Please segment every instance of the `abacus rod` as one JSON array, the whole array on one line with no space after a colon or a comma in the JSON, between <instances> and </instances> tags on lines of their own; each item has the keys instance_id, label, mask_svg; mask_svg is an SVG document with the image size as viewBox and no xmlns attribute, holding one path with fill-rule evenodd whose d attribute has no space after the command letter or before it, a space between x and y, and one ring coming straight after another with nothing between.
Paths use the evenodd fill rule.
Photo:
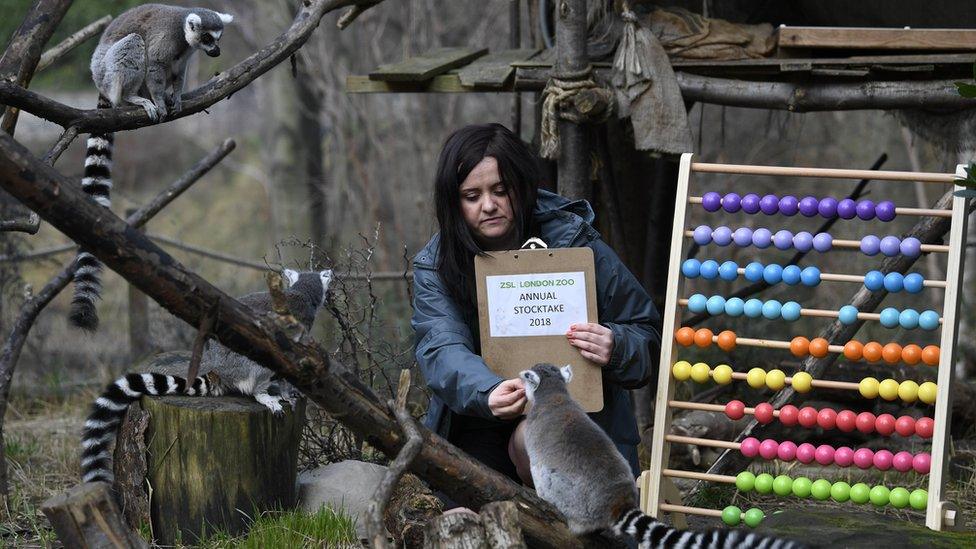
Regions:
<instances>
[{"instance_id":1,"label":"abacus rod","mask_svg":"<svg viewBox=\"0 0 976 549\"><path fill-rule=\"evenodd\" d=\"M839 318L839 311L801 308L800 312L800 316L826 318ZM860 320L866 320L879 321L881 316L879 313L865 313L859 312L856 317ZM677 301L680 306L687 306L688 302L688 298L682 298ZM834 346L841 350L833 352L842 352L843 346ZM942 324L943 320L940 316L939 323Z\"/></svg>"},{"instance_id":2,"label":"abacus rod","mask_svg":"<svg viewBox=\"0 0 976 549\"><path fill-rule=\"evenodd\" d=\"M833 281L848 282L863 283L865 278L863 275L855 275L831 273L820 273L820 280ZM946 288L946 282L941 280L923 280L923 287ZM741 275L745 275L745 268L739 267L736 272Z\"/></svg>"},{"instance_id":3,"label":"abacus rod","mask_svg":"<svg viewBox=\"0 0 976 549\"><path fill-rule=\"evenodd\" d=\"M672 513L678 513L722 518L722 511L718 510L694 507L664 503L661 503L658 507L660 511Z\"/></svg>"},{"instance_id":4,"label":"abacus rod","mask_svg":"<svg viewBox=\"0 0 976 549\"><path fill-rule=\"evenodd\" d=\"M719 173L732 174L830 178L841 179L861 179L911 182L920 181L930 183L954 183L958 180L955 174L943 173L896 171L843 169L820 168L740 165L693 162L691 166L691 171L703 173Z\"/></svg>"},{"instance_id":5,"label":"abacus rod","mask_svg":"<svg viewBox=\"0 0 976 549\"><path fill-rule=\"evenodd\" d=\"M668 405L673 408L680 409L703 411L716 412L725 413L726 407L721 405L685 401L669 400ZM743 412L748 415L752 415L756 412L754 407L744 407ZM775 409L773 412L773 417L779 417L780 413L779 409Z\"/></svg>"},{"instance_id":6,"label":"abacus rod","mask_svg":"<svg viewBox=\"0 0 976 549\"><path fill-rule=\"evenodd\" d=\"M837 248L842 248L855 249L859 250L861 245L860 241L840 239L834 239L832 242L832 247ZM944 245L922 244L920 247L921 252L932 253L948 253L949 249L949 245ZM684 235L686 237L693 237L694 232L691 230L685 230Z\"/></svg>"},{"instance_id":7,"label":"abacus rod","mask_svg":"<svg viewBox=\"0 0 976 549\"><path fill-rule=\"evenodd\" d=\"M678 435L667 435L664 439L668 442L703 446L716 447L734 450L740 450L741 446L741 443L727 441L708 439L696 437L690 437Z\"/></svg>"},{"instance_id":8,"label":"abacus rod","mask_svg":"<svg viewBox=\"0 0 976 549\"><path fill-rule=\"evenodd\" d=\"M936 217L951 217L951 211L949 210L917 208L909 208L895 207L895 215L929 216ZM688 200L689 203L694 204L702 204L702 197L696 196L691 196Z\"/></svg>"},{"instance_id":9,"label":"abacus rod","mask_svg":"<svg viewBox=\"0 0 976 549\"><path fill-rule=\"evenodd\" d=\"M664 476L689 479L723 483L734 484L736 480L735 476L713 474L689 471L670 469L665 469L661 472Z\"/></svg>"},{"instance_id":10,"label":"abacus rod","mask_svg":"<svg viewBox=\"0 0 976 549\"><path fill-rule=\"evenodd\" d=\"M845 382L813 379L811 382L811 387L818 388L837 389L859 391L859 384L851 382ZM747 373L741 372L733 372L731 375L732 379L741 380L747 380ZM785 383L792 386L792 376L787 376L785 379Z\"/></svg>"}]
</instances>

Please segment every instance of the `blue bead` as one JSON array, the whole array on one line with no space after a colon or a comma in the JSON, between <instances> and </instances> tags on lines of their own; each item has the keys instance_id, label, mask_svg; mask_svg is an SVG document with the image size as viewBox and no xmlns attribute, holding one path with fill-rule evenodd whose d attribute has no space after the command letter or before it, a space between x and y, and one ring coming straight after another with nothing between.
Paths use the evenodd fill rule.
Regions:
<instances>
[{"instance_id":1,"label":"blue bead","mask_svg":"<svg viewBox=\"0 0 976 549\"><path fill-rule=\"evenodd\" d=\"M801 280L804 285L809 286L818 286L821 280L820 276L821 274L819 269L812 266L810 266L803 269L801 273Z\"/></svg>"},{"instance_id":2,"label":"blue bead","mask_svg":"<svg viewBox=\"0 0 976 549\"><path fill-rule=\"evenodd\" d=\"M764 267L761 263L757 262L751 262L745 267L745 271L744 276L748 281L753 282L757 282L763 278Z\"/></svg>"},{"instance_id":3,"label":"blue bead","mask_svg":"<svg viewBox=\"0 0 976 549\"><path fill-rule=\"evenodd\" d=\"M719 276L722 280L729 281L734 281L738 276L738 271L737 273L738 265L733 261L726 261L721 264L719 271Z\"/></svg>"},{"instance_id":4,"label":"blue bead","mask_svg":"<svg viewBox=\"0 0 976 549\"><path fill-rule=\"evenodd\" d=\"M781 317L782 306L778 300L768 300L762 306L762 316L767 319L774 320Z\"/></svg>"},{"instance_id":5,"label":"blue bead","mask_svg":"<svg viewBox=\"0 0 976 549\"><path fill-rule=\"evenodd\" d=\"M919 293L924 289L924 279L922 275L918 273L910 273L904 277L904 287L907 292L912 294Z\"/></svg>"},{"instance_id":6,"label":"blue bead","mask_svg":"<svg viewBox=\"0 0 976 549\"><path fill-rule=\"evenodd\" d=\"M700 275L703 279L710 280L717 278L718 274L719 266L717 262L713 260L706 260L701 263L700 270Z\"/></svg>"},{"instance_id":7,"label":"blue bead","mask_svg":"<svg viewBox=\"0 0 976 549\"><path fill-rule=\"evenodd\" d=\"M709 314L714 316L723 314L725 311L725 298L719 295L715 295L708 298L706 304L706 310Z\"/></svg>"},{"instance_id":8,"label":"blue bead","mask_svg":"<svg viewBox=\"0 0 976 549\"><path fill-rule=\"evenodd\" d=\"M801 307L799 303L792 301L790 301L782 305L781 314L783 319L790 322L798 320L801 314Z\"/></svg>"},{"instance_id":9,"label":"blue bead","mask_svg":"<svg viewBox=\"0 0 976 549\"><path fill-rule=\"evenodd\" d=\"M919 315L919 327L925 330L931 331L939 328L939 314L933 310L926 310Z\"/></svg>"},{"instance_id":10,"label":"blue bead","mask_svg":"<svg viewBox=\"0 0 976 549\"><path fill-rule=\"evenodd\" d=\"M763 279L769 284L778 284L782 279L782 274L783 268L777 264L770 264L765 266L763 275Z\"/></svg>"},{"instance_id":11,"label":"blue bead","mask_svg":"<svg viewBox=\"0 0 976 549\"><path fill-rule=\"evenodd\" d=\"M763 306L763 302L755 298L753 298L746 301L744 305L744 313L746 317L753 318L759 318L762 314Z\"/></svg>"},{"instance_id":12,"label":"blue bead","mask_svg":"<svg viewBox=\"0 0 976 549\"><path fill-rule=\"evenodd\" d=\"M878 291L884 288L884 276L879 270L872 270L865 274L864 284L867 289L871 291Z\"/></svg>"},{"instance_id":13,"label":"blue bead","mask_svg":"<svg viewBox=\"0 0 976 549\"><path fill-rule=\"evenodd\" d=\"M702 246L706 245L710 243L712 239L712 231L711 227L704 225L700 225L694 229L693 234L693 239L695 243Z\"/></svg>"},{"instance_id":14,"label":"blue bead","mask_svg":"<svg viewBox=\"0 0 976 549\"><path fill-rule=\"evenodd\" d=\"M711 236L714 243L720 246L728 246L732 241L732 231L729 227L721 226L714 229Z\"/></svg>"},{"instance_id":15,"label":"blue bead","mask_svg":"<svg viewBox=\"0 0 976 549\"><path fill-rule=\"evenodd\" d=\"M744 312L744 302L741 298L733 297L726 300L725 308L725 312L728 316L735 317L741 316Z\"/></svg>"},{"instance_id":16,"label":"blue bead","mask_svg":"<svg viewBox=\"0 0 976 549\"><path fill-rule=\"evenodd\" d=\"M697 278L700 274L701 261L695 259L688 259L683 262L681 269L683 275L688 278Z\"/></svg>"},{"instance_id":17,"label":"blue bead","mask_svg":"<svg viewBox=\"0 0 976 549\"><path fill-rule=\"evenodd\" d=\"M772 232L765 228L758 228L753 231L752 238L753 245L760 249L768 248L772 242Z\"/></svg>"},{"instance_id":18,"label":"blue bead","mask_svg":"<svg viewBox=\"0 0 976 549\"><path fill-rule=\"evenodd\" d=\"M795 285L800 283L802 270L798 265L789 265L783 268L782 277L783 282L789 285Z\"/></svg>"},{"instance_id":19,"label":"blue bead","mask_svg":"<svg viewBox=\"0 0 976 549\"><path fill-rule=\"evenodd\" d=\"M838 316L838 320L844 325L849 325L855 323L857 320L858 310L855 306L851 305L844 305L839 311Z\"/></svg>"},{"instance_id":20,"label":"blue bead","mask_svg":"<svg viewBox=\"0 0 976 549\"><path fill-rule=\"evenodd\" d=\"M894 293L901 292L904 288L904 278L901 273L893 272L885 275L884 280L884 286L887 291Z\"/></svg>"},{"instance_id":21,"label":"blue bead","mask_svg":"<svg viewBox=\"0 0 976 549\"><path fill-rule=\"evenodd\" d=\"M919 323L920 314L912 308L902 310L899 316L899 324L902 328L910 330L918 327Z\"/></svg>"},{"instance_id":22,"label":"blue bead","mask_svg":"<svg viewBox=\"0 0 976 549\"><path fill-rule=\"evenodd\" d=\"M707 299L703 294L695 294L689 297L687 306L689 310L694 313L701 313L705 312Z\"/></svg>"},{"instance_id":23,"label":"blue bead","mask_svg":"<svg viewBox=\"0 0 976 549\"><path fill-rule=\"evenodd\" d=\"M881 311L880 316L880 323L887 328L893 328L898 326L900 313L897 309L889 307Z\"/></svg>"}]
</instances>

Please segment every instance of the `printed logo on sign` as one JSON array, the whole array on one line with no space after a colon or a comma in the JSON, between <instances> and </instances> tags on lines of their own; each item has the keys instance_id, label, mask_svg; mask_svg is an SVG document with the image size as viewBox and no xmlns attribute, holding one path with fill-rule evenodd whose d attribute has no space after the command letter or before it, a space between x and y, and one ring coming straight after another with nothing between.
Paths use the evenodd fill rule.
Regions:
<instances>
[{"instance_id":1,"label":"printed logo on sign","mask_svg":"<svg viewBox=\"0 0 976 549\"><path fill-rule=\"evenodd\" d=\"M491 337L514 337L564 335L571 324L588 322L584 272L575 272L526 274L520 275L496 275L486 277L488 314Z\"/></svg>"}]
</instances>

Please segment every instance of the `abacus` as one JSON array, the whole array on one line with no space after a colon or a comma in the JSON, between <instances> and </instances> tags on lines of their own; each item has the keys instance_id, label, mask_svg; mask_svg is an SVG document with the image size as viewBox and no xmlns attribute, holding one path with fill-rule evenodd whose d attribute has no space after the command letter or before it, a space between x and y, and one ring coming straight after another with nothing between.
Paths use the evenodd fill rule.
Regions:
<instances>
[{"instance_id":1,"label":"abacus","mask_svg":"<svg viewBox=\"0 0 976 549\"><path fill-rule=\"evenodd\" d=\"M925 510L927 527L938 530L958 523L953 506L942 500L953 363L958 324L956 315L966 234L967 198L954 196L951 209L902 208L889 201L784 196L709 192L692 197L688 190L696 173L953 183L965 173L961 166L954 174L713 164L694 162L689 152L680 161L664 321L650 469L639 478L642 510L653 517L668 512L679 526L686 514L716 517L729 525L757 525L765 518L761 509L706 509L683 505L676 498L671 477L734 485L740 491L791 497ZM944 292L944 311L885 308L878 313L862 312L848 304L836 310L810 309L794 301L726 298L721 295L683 294L684 280L697 278L731 282L738 280L816 287L823 283L859 284L871 291L917 294L926 290ZM918 436L931 442L931 452L877 450L751 438L736 442L669 434L674 409L704 410L739 419L749 414L762 425L778 420L785 427L833 429L883 436ZM669 455L672 442L735 450L750 458L928 475L928 490L847 482L742 472L735 476L669 469ZM929 382L864 377L859 383L816 379L803 370L790 374L778 369L735 372L725 364L692 363L682 358L685 348L715 346L727 353L741 344L799 357L824 357L833 352L851 361L903 363L929 369ZM815 266L764 264L756 261L743 265L730 261L684 259L689 241L704 248L729 246L825 253L835 249L847 249L869 255L918 257L922 253L947 254L946 280L928 280L918 273L885 273L875 270L862 274L823 273ZM886 328L927 331L940 330L939 346L851 340L834 344L824 339L798 335L787 341L744 337L728 329L718 332L681 325L683 311L715 317L745 317L767 322L793 322L803 317L835 319L844 324L873 320ZM922 418L787 405L775 410L767 401L750 406L736 399L720 405L675 400L675 385L688 382L728 384L737 382L778 391L789 385L800 394L823 388L857 391L862 398L932 405ZM867 227L871 221L889 222L899 216L933 216L951 219L948 245L924 244L914 237L867 234L859 240L838 240L828 233L792 232L786 229L710 226L685 227L688 205L710 212L768 216L769 225L787 225L792 216L850 219Z\"/></svg>"}]
</instances>

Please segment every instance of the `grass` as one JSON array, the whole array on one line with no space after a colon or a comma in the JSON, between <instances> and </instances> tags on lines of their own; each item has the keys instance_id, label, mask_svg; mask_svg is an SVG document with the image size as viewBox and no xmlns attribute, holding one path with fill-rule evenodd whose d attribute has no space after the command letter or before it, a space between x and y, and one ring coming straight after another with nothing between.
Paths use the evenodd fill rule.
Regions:
<instances>
[{"instance_id":1,"label":"grass","mask_svg":"<svg viewBox=\"0 0 976 549\"><path fill-rule=\"evenodd\" d=\"M342 512L324 506L317 513L311 514L300 511L289 511L263 514L254 521L246 535L238 537L220 533L210 536L198 545L201 549L261 549L271 547L330 547L360 547L355 527L355 521Z\"/></svg>"}]
</instances>

